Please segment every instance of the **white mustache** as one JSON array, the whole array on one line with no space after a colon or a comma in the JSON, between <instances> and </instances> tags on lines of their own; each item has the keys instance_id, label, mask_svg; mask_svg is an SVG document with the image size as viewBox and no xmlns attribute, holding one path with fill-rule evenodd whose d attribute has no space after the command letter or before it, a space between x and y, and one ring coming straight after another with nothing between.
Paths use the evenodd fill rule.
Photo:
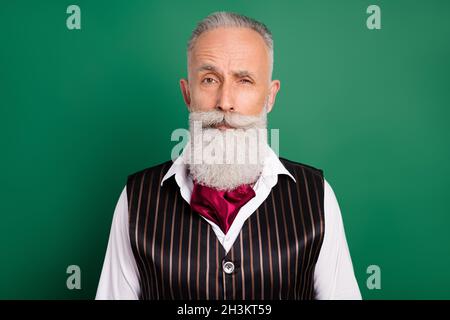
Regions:
<instances>
[{"instance_id":1,"label":"white mustache","mask_svg":"<svg viewBox=\"0 0 450 320\"><path fill-rule=\"evenodd\" d=\"M246 115L235 113L224 112L216 110L206 111L194 111L190 112L189 117L190 122L197 121L201 121L203 128L211 128L220 125L226 125L233 128L239 129L262 128L266 128L267 119L267 115L266 108L265 106L260 115L255 116L251 115Z\"/></svg>"}]
</instances>

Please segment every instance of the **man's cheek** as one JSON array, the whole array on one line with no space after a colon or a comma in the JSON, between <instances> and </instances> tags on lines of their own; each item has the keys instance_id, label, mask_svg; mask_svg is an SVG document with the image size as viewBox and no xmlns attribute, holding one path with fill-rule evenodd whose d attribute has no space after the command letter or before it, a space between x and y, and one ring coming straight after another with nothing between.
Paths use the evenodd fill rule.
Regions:
<instances>
[{"instance_id":1,"label":"man's cheek","mask_svg":"<svg viewBox=\"0 0 450 320\"><path fill-rule=\"evenodd\" d=\"M241 113L248 115L256 115L260 113L264 106L264 99L258 99L252 96L245 96L247 97L243 97L236 102L236 106L241 110Z\"/></svg>"},{"instance_id":2,"label":"man's cheek","mask_svg":"<svg viewBox=\"0 0 450 320\"><path fill-rule=\"evenodd\" d=\"M203 110L209 110L214 109L216 105L215 103L215 99L212 97L206 97L204 96L200 98L195 100L197 102L196 106L197 106Z\"/></svg>"}]
</instances>

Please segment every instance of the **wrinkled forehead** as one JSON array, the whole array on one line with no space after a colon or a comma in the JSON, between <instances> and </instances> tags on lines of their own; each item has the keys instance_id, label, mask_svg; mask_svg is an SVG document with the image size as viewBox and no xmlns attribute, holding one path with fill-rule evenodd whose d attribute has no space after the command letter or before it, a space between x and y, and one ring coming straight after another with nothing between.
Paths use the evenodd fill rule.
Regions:
<instances>
[{"instance_id":1,"label":"wrinkled forehead","mask_svg":"<svg viewBox=\"0 0 450 320\"><path fill-rule=\"evenodd\" d=\"M215 66L219 69L225 71L234 71L229 69L246 70L256 73L268 72L270 63L270 59L269 50L261 35L252 29L246 28L226 28L222 27L205 32L199 36L189 56L189 66L190 72L195 72L199 66L207 64Z\"/></svg>"}]
</instances>

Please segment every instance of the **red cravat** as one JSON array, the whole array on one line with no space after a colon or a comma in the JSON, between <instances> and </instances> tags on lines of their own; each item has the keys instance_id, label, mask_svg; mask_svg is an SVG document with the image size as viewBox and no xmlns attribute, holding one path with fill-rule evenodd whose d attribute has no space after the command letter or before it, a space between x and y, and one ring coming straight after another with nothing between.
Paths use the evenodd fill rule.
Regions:
<instances>
[{"instance_id":1,"label":"red cravat","mask_svg":"<svg viewBox=\"0 0 450 320\"><path fill-rule=\"evenodd\" d=\"M253 189L250 185L242 185L230 191L222 191L209 187L194 182L194 186L190 203L192 209L201 215L217 224L226 235L240 208L244 205L256 195Z\"/></svg>"}]
</instances>

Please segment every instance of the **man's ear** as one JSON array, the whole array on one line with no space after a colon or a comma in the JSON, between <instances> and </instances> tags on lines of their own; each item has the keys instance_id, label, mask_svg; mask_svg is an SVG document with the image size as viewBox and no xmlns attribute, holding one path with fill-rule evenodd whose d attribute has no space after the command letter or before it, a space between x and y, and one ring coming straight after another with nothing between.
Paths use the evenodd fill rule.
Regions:
<instances>
[{"instance_id":1,"label":"man's ear","mask_svg":"<svg viewBox=\"0 0 450 320\"><path fill-rule=\"evenodd\" d=\"M267 108L267 112L269 112L272 110L274 103L275 105L276 96L280 88L281 83L280 82L279 80L272 80L269 88L268 103Z\"/></svg>"},{"instance_id":2,"label":"man's ear","mask_svg":"<svg viewBox=\"0 0 450 320\"><path fill-rule=\"evenodd\" d=\"M182 92L183 98L185 103L188 108L189 109L190 109L191 101L189 88L188 81L187 79L180 79L180 88Z\"/></svg>"}]
</instances>

